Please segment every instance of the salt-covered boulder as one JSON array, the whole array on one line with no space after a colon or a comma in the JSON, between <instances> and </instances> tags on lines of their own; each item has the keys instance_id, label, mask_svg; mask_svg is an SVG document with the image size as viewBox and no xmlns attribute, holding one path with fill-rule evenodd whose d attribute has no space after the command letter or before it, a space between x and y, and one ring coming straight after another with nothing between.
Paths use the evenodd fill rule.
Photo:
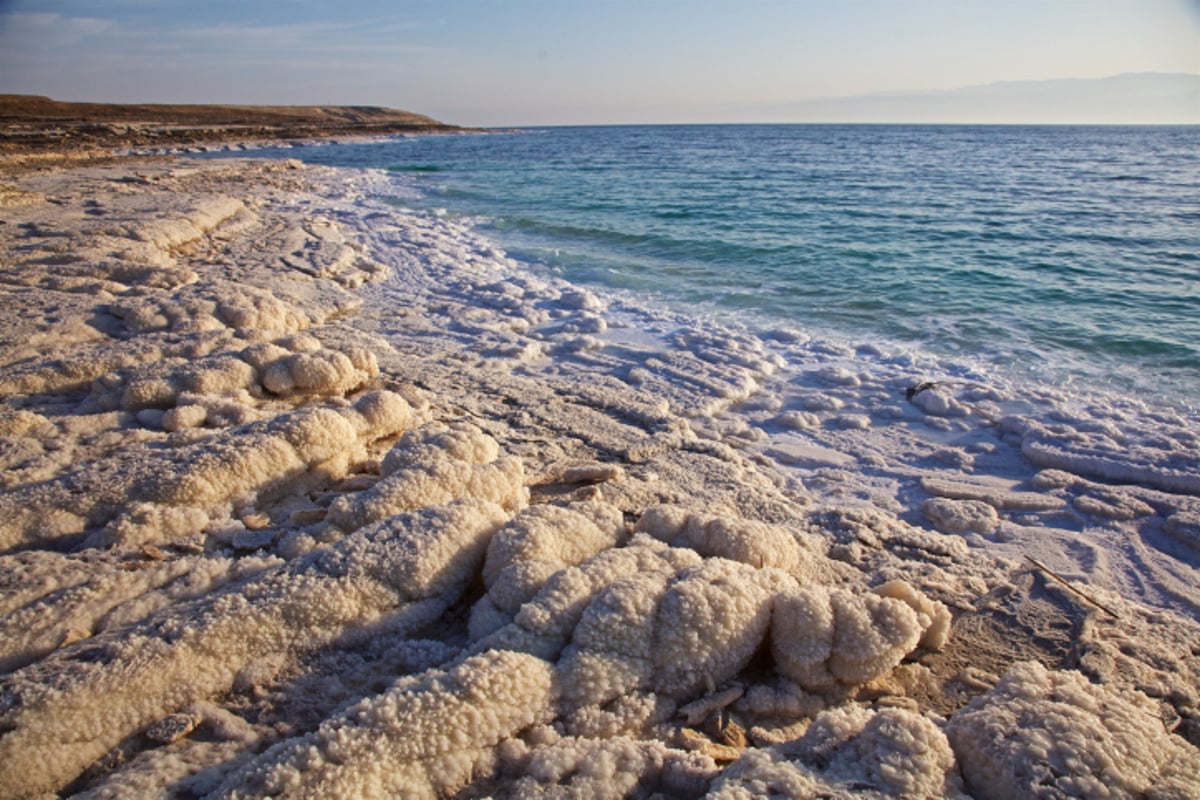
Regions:
<instances>
[{"instance_id":1,"label":"salt-covered boulder","mask_svg":"<svg viewBox=\"0 0 1200 800\"><path fill-rule=\"evenodd\" d=\"M396 456L388 455L384 462L385 477L370 488L356 495L339 497L330 506L328 521L344 531L350 531L374 521L408 510L461 497L474 497L498 503L515 513L526 505L528 497L521 460L511 457L504 457L481 463L475 459L498 452L498 445L474 426L462 426L463 436L474 444L460 450L461 439L446 435L452 430L441 424L431 424L410 432L401 438L393 450L416 452Z\"/></svg>"},{"instance_id":2,"label":"salt-covered boulder","mask_svg":"<svg viewBox=\"0 0 1200 800\"><path fill-rule=\"evenodd\" d=\"M653 690L675 698L686 698L733 677L745 667L766 635L770 625L772 604L778 593L794 586L794 581L781 571L755 568L725 559L708 559L702 565L682 570L672 581L655 618L654 674Z\"/></svg>"},{"instance_id":3,"label":"salt-covered boulder","mask_svg":"<svg viewBox=\"0 0 1200 800\"><path fill-rule=\"evenodd\" d=\"M686 567L701 565L702 559L693 551L669 547L644 535L638 535L625 547L608 549L576 566L568 567L554 574L533 599L523 605L511 622L477 643L476 648L514 649L533 653L552 661L557 661L591 601L607 587L636 573L661 573L669 576Z\"/></svg>"},{"instance_id":4,"label":"salt-covered boulder","mask_svg":"<svg viewBox=\"0 0 1200 800\"><path fill-rule=\"evenodd\" d=\"M761 570L724 559L711 559L675 572L661 570L630 575L607 586L590 600L560 661L564 705L568 712L587 705L600 705L641 688L675 700L692 697L735 676L745 667L767 634L774 592L793 582L786 574L773 570Z\"/></svg>"},{"instance_id":5,"label":"salt-covered boulder","mask_svg":"<svg viewBox=\"0 0 1200 800\"><path fill-rule=\"evenodd\" d=\"M965 797L959 788L954 757L946 737L938 725L926 717L906 709L888 708L877 711L852 705L819 714L802 738L789 744L760 750L749 750L720 776L707 796L711 800L750 800L764 796L900 798Z\"/></svg>"},{"instance_id":6,"label":"salt-covered boulder","mask_svg":"<svg viewBox=\"0 0 1200 800\"><path fill-rule=\"evenodd\" d=\"M568 711L590 705L600 705L651 684L655 669L656 616L673 576L667 571L635 573L607 586L592 598L573 631L571 644L566 648L559 662L562 676L562 700Z\"/></svg>"},{"instance_id":7,"label":"salt-covered boulder","mask_svg":"<svg viewBox=\"0 0 1200 800\"><path fill-rule=\"evenodd\" d=\"M689 547L706 557L721 557L757 567L774 567L790 572L811 569L811 562L820 557L814 547L802 548L793 534L781 527L747 519L706 515L690 511L681 507L660 505L645 509L635 529L677 547Z\"/></svg>"},{"instance_id":8,"label":"salt-covered boulder","mask_svg":"<svg viewBox=\"0 0 1200 800\"><path fill-rule=\"evenodd\" d=\"M511 755L506 760L506 776L513 776L510 796L530 799L601 798L617 798L647 795L657 792L666 797L696 797L702 794L719 771L712 759L704 754L673 749L657 741L618 736L604 739L576 737L565 737L547 745Z\"/></svg>"},{"instance_id":9,"label":"salt-covered boulder","mask_svg":"<svg viewBox=\"0 0 1200 800\"><path fill-rule=\"evenodd\" d=\"M451 797L494 763L495 746L533 724L548 721L554 698L554 667L532 656L506 651L490 651L470 658L448 670L435 670L396 681L388 691L365 699L324 723L313 734L281 743L230 776L212 797L232 799L270 796L296 798L352 797L367 800L401 797L430 798Z\"/></svg>"},{"instance_id":10,"label":"salt-covered boulder","mask_svg":"<svg viewBox=\"0 0 1200 800\"><path fill-rule=\"evenodd\" d=\"M962 534L970 532L985 534L993 532L999 524L998 515L994 507L983 501L970 499L960 500L938 497L924 501L922 505L922 512L941 532L953 534Z\"/></svg>"},{"instance_id":11,"label":"salt-covered boulder","mask_svg":"<svg viewBox=\"0 0 1200 800\"><path fill-rule=\"evenodd\" d=\"M336 395L345 394L379 374L379 368L374 354L363 348L351 348L346 352L324 348L311 352L292 353L263 366L262 385L268 391L276 395L308 394L325 395Z\"/></svg>"},{"instance_id":12,"label":"salt-covered boulder","mask_svg":"<svg viewBox=\"0 0 1200 800\"><path fill-rule=\"evenodd\" d=\"M949 624L949 613L906 585L888 584L878 593L854 593L846 589L812 586L782 591L775 600L771 629L771 644L778 671L807 690L818 692L830 691L838 686L864 683L889 672L923 641L938 647L944 644Z\"/></svg>"},{"instance_id":13,"label":"salt-covered boulder","mask_svg":"<svg viewBox=\"0 0 1200 800\"><path fill-rule=\"evenodd\" d=\"M1142 693L1092 684L1078 671L1053 671L1036 662L1022 662L1011 667L994 689L976 698L951 717L946 731L959 761L967 788L980 800L1045 797L1085 797L1100 800L1123 798L1184 798L1200 796L1200 751L1165 729L1156 704Z\"/></svg>"},{"instance_id":14,"label":"salt-covered boulder","mask_svg":"<svg viewBox=\"0 0 1200 800\"><path fill-rule=\"evenodd\" d=\"M459 598L479 572L490 537L508 516L494 504L470 500L391 517L342 539L329 549L316 551L230 588L207 595L185 608L173 608L124 630L107 632L59 650L41 662L2 678L4 702L0 707L0 763L26 765L21 770L0 770L0 797L22 797L57 791L121 740L194 702L229 691L238 672L251 663L294 659L337 641L344 645L365 640L381 629L400 634L431 623ZM478 703L487 692L483 688L469 694L469 702ZM467 716L466 732L480 718Z\"/></svg>"},{"instance_id":15,"label":"salt-covered boulder","mask_svg":"<svg viewBox=\"0 0 1200 800\"><path fill-rule=\"evenodd\" d=\"M471 638L480 638L508 623L524 603L533 598L551 576L567 566L574 565L616 544L624 531L623 516L619 509L604 503L586 502L568 506L536 505L523 511L492 538L482 576L488 592L472 611Z\"/></svg>"}]
</instances>

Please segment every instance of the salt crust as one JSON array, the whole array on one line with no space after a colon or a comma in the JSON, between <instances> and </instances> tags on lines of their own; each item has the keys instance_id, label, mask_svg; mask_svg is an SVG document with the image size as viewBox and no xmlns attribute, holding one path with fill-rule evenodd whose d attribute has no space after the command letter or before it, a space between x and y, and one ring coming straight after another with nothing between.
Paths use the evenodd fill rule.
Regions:
<instances>
[{"instance_id":1,"label":"salt crust","mask_svg":"<svg viewBox=\"0 0 1200 800\"><path fill-rule=\"evenodd\" d=\"M769 785L797 796L964 796L1003 786L1006 796L1034 795L1046 779L1064 792L1129 789L1159 798L1197 795L1197 750L1157 720L1174 713L1178 732L1192 737L1200 635L1180 610L1200 609L1186 553L1196 552L1196 432L1188 421L1121 402L1073 408L1051 392L1016 394L953 365L967 380L901 399L915 373L947 368L873 346L856 349L782 330L768 336L644 309L523 270L459 221L409 214L362 194L389 188L383 175L338 173L286 163L149 167L134 180L119 168L27 177L32 201L3 209L6 268L0 284L13 300L0 341L0 490L0 763L29 765L0 771L0 798L86 788L84 796L515 796L612 796L623 789L679 796L761 797ZM1082 618L1078 662L1101 687L1075 674L1019 664L995 689L943 720L915 709L953 694L955 658L994 658L978 625L996 625L1011 641L1046 601L1012 579L1021 551L1096 582L1090 588L1120 619ZM921 506L937 531L914 526Z\"/></svg>"},{"instance_id":2,"label":"salt crust","mask_svg":"<svg viewBox=\"0 0 1200 800\"><path fill-rule=\"evenodd\" d=\"M5 679L5 702L0 714L6 732L0 740L0 761L29 766L0 776L0 796L18 796L60 788L121 739L190 703L230 689L237 671L252 662L277 655L292 659L352 633L360 639L376 629L411 631L436 619L459 596L481 566L489 536L505 520L500 508L475 500L394 517L363 529L335 544L228 589L210 594L171 615L159 614L123 630L102 633L73 649L69 648Z\"/></svg>"},{"instance_id":3,"label":"salt crust","mask_svg":"<svg viewBox=\"0 0 1200 800\"><path fill-rule=\"evenodd\" d=\"M361 702L321 726L314 734L272 748L244 771L234 773L212 797L243 798L274 796L321 799L333 795L373 798L450 796L469 783L477 765L489 765L495 746L515 732L548 718L554 686L552 666L537 658L504 651L492 651L469 659L447 671L437 670L397 681L390 690Z\"/></svg>"},{"instance_id":4,"label":"salt crust","mask_svg":"<svg viewBox=\"0 0 1200 800\"><path fill-rule=\"evenodd\" d=\"M807 797L951 797L963 797L954 768L955 761L945 734L935 721L903 709L869 710L855 705L819 714L802 738L786 745L749 752L725 771L707 796L713 800L740 800L768 796Z\"/></svg>"}]
</instances>

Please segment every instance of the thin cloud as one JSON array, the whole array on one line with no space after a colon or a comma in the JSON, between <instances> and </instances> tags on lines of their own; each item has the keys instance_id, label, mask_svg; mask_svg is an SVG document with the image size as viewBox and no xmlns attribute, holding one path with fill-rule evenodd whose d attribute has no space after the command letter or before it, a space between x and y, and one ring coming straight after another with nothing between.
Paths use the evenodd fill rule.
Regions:
<instances>
[{"instance_id":1,"label":"thin cloud","mask_svg":"<svg viewBox=\"0 0 1200 800\"><path fill-rule=\"evenodd\" d=\"M451 52L451 48L432 46L404 40L413 36L415 25L380 20L369 20L349 23L319 21L268 25L228 24L190 27L172 31L167 39L181 49L193 49L202 52L237 50L295 57L322 55L353 55L358 58L370 54L398 55L403 53L424 54Z\"/></svg>"},{"instance_id":2,"label":"thin cloud","mask_svg":"<svg viewBox=\"0 0 1200 800\"><path fill-rule=\"evenodd\" d=\"M117 29L117 24L114 20L89 17L71 17L51 12L14 12L0 14L0 36L7 41L5 46L19 46L23 43L37 47L56 47L74 45L86 39L97 37Z\"/></svg>"}]
</instances>

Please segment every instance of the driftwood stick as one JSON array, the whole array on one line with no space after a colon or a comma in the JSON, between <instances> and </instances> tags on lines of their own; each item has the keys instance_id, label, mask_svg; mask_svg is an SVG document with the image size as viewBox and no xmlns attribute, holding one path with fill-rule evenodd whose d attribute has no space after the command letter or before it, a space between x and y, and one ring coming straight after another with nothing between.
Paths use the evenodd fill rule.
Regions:
<instances>
[{"instance_id":1,"label":"driftwood stick","mask_svg":"<svg viewBox=\"0 0 1200 800\"><path fill-rule=\"evenodd\" d=\"M1105 612L1115 619L1119 619L1119 615L1114 611L1085 593L1074 587L1065 579L1031 556L1025 554L1025 558L1037 568L1064 587L1093 606Z\"/></svg>"}]
</instances>

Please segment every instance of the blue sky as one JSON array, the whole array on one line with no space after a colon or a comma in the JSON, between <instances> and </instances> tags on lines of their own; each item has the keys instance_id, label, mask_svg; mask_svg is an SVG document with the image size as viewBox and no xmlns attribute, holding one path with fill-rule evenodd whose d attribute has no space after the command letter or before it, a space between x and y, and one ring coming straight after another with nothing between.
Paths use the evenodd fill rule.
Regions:
<instances>
[{"instance_id":1,"label":"blue sky","mask_svg":"<svg viewBox=\"0 0 1200 800\"><path fill-rule=\"evenodd\" d=\"M1001 81L1099 77L1128 72L1200 72L1200 0L433 0L0 0L0 92L45 94L62 100L390 105L469 125L753 120L755 110L808 99L890 91L935 90Z\"/></svg>"}]
</instances>

